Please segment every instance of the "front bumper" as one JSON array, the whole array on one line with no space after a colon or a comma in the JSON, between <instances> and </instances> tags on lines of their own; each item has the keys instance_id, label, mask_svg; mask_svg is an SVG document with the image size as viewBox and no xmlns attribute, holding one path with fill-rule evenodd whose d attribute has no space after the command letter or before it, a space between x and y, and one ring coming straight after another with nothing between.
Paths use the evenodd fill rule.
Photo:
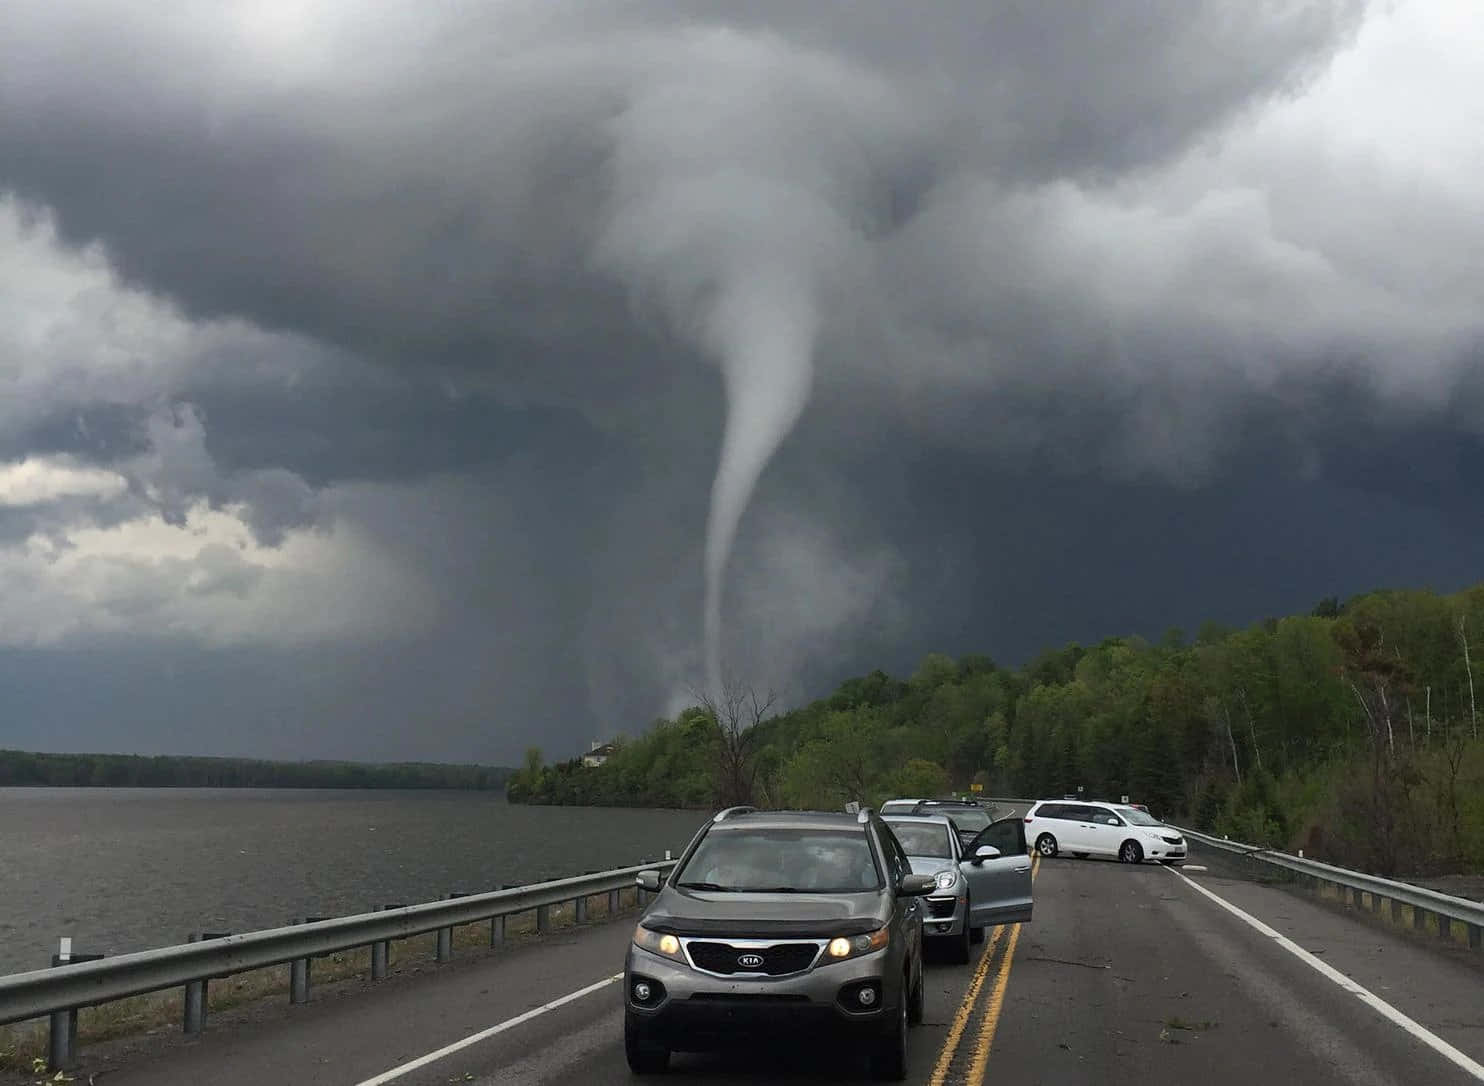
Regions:
<instances>
[{"instance_id":1,"label":"front bumper","mask_svg":"<svg viewBox=\"0 0 1484 1086\"><path fill-rule=\"evenodd\" d=\"M631 945L625 965L624 998L629 1025L647 1040L675 1051L710 1051L755 1043L760 1036L800 1033L812 1036L877 1036L894 1027L899 1002L904 996L900 978L890 981L889 949L848 961L829 963L789 977L740 976L722 977L700 972L685 964ZM862 1008L856 995L861 987L873 987L876 996L869 1008ZM651 997L643 1004L635 1000L634 987L640 980L650 985Z\"/></svg>"},{"instance_id":2,"label":"front bumper","mask_svg":"<svg viewBox=\"0 0 1484 1086\"><path fill-rule=\"evenodd\" d=\"M936 893L924 898L923 933L926 938L957 936L962 934L967 918L967 899L963 894L956 895Z\"/></svg>"}]
</instances>

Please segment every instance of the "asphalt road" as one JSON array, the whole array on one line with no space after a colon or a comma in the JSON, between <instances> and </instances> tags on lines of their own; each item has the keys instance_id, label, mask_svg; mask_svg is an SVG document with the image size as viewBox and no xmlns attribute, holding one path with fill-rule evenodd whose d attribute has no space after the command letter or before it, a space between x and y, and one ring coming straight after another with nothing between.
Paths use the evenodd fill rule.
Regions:
<instances>
[{"instance_id":1,"label":"asphalt road","mask_svg":"<svg viewBox=\"0 0 1484 1086\"><path fill-rule=\"evenodd\" d=\"M1190 868L1182 875L1160 867L1059 859L1038 863L1034 923L1001 930L971 965L929 964L926 1023L912 1032L911 1082L938 1085L968 1083L1226 1084L1279 1083L1446 1084L1484 1081L1459 1063L1484 1062L1484 974L1476 955L1451 955L1277 888ZM201 1039L148 1042L93 1069L96 1086L292 1083L355 1086L467 1038L505 1028L389 1080L401 1086L432 1086L454 1082L588 1084L632 1082L622 1053L620 987L604 981L620 971L630 924L617 922L395 978L377 986L355 983L319 991L307 1007L270 1007L245 1020L215 1020ZM741 1057L676 1056L670 1081L714 1084L778 1081L866 1082L852 1054L825 1050L791 1054L762 1047ZM1458 1062L1437 1051L1451 1045Z\"/></svg>"}]
</instances>

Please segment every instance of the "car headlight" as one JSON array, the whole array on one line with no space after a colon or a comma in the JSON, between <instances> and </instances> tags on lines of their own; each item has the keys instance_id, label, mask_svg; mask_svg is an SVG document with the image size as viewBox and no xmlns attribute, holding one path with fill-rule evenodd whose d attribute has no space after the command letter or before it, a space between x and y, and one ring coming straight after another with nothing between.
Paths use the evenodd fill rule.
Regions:
<instances>
[{"instance_id":1,"label":"car headlight","mask_svg":"<svg viewBox=\"0 0 1484 1086\"><path fill-rule=\"evenodd\" d=\"M958 877L958 872L951 870L944 870L937 873L935 877L937 888L941 890L951 890L956 884Z\"/></svg>"},{"instance_id":2,"label":"car headlight","mask_svg":"<svg viewBox=\"0 0 1484 1086\"><path fill-rule=\"evenodd\" d=\"M889 929L884 926L868 933L851 936L842 936L831 939L826 948L826 961L839 961L861 956L877 951L886 947L889 941Z\"/></svg>"},{"instance_id":3,"label":"car headlight","mask_svg":"<svg viewBox=\"0 0 1484 1086\"><path fill-rule=\"evenodd\" d=\"M679 939L672 934L659 933L646 928L642 924L636 927L633 938L634 945L651 952L681 962L685 961Z\"/></svg>"}]
</instances>

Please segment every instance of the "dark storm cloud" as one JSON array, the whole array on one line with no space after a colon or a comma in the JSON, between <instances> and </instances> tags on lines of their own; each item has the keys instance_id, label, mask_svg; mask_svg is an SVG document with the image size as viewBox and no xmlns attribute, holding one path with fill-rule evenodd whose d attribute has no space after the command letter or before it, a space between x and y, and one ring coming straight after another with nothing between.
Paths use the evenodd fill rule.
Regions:
<instances>
[{"instance_id":1,"label":"dark storm cloud","mask_svg":"<svg viewBox=\"0 0 1484 1086\"><path fill-rule=\"evenodd\" d=\"M47 293L85 335L26 339L16 406L0 405L0 455L65 455L129 478L129 496L85 516L106 526L150 510L181 526L205 503L238 515L261 550L230 569L219 550L185 568L204 594L283 615L277 552L305 577L324 567L407 570L437 618L381 650L321 647L291 706L245 708L231 724L323 706L324 736L273 739L282 749L511 758L527 740L632 731L701 674L700 599L741 525L725 598L727 660L800 696L878 661L903 666L931 647L1019 658L1045 642L1288 608L1388 579L1468 579L1469 480L1479 459L1478 175L1457 110L1421 77L1466 71L1430 59L1459 34L1422 8L1300 1L1250 10L1190 0L1111 5L823 3L542 2L388 12L335 3L225 6L10 3L0 15L0 180L69 245L94 245L123 283ZM136 591L133 551L88 591L113 608L142 607L171 630L240 634L226 602L208 614L169 596L159 569ZM333 628L373 631L376 598L410 590L383 570L367 608ZM274 666L260 628L240 674ZM36 264L45 246L21 230L10 245ZM57 505L44 515L63 530L86 513ZM96 364L85 346L135 334ZM0 541L39 523L12 511ZM416 716L433 735L396 730Z\"/></svg>"}]
</instances>

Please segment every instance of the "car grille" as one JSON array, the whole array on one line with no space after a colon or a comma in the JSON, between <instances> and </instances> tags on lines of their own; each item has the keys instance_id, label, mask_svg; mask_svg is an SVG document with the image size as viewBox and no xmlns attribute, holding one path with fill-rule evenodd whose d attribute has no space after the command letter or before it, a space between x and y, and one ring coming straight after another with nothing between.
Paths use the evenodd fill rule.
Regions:
<instances>
[{"instance_id":1,"label":"car grille","mask_svg":"<svg viewBox=\"0 0 1484 1086\"><path fill-rule=\"evenodd\" d=\"M803 971L811 966L821 949L817 943L780 943L762 947L746 946L738 947L724 942L692 941L687 947L692 963L698 968L708 972L725 975L756 975L779 976ZM749 955L760 958L761 962L754 965L742 965L739 959Z\"/></svg>"},{"instance_id":2,"label":"car grille","mask_svg":"<svg viewBox=\"0 0 1484 1086\"><path fill-rule=\"evenodd\" d=\"M1172 845L1178 845L1183 843L1183 838L1179 836L1162 836L1161 839L1165 842Z\"/></svg>"},{"instance_id":3,"label":"car grille","mask_svg":"<svg viewBox=\"0 0 1484 1086\"><path fill-rule=\"evenodd\" d=\"M953 915L957 899L951 898L927 898L927 903L929 915L935 918L947 918Z\"/></svg>"}]
</instances>

